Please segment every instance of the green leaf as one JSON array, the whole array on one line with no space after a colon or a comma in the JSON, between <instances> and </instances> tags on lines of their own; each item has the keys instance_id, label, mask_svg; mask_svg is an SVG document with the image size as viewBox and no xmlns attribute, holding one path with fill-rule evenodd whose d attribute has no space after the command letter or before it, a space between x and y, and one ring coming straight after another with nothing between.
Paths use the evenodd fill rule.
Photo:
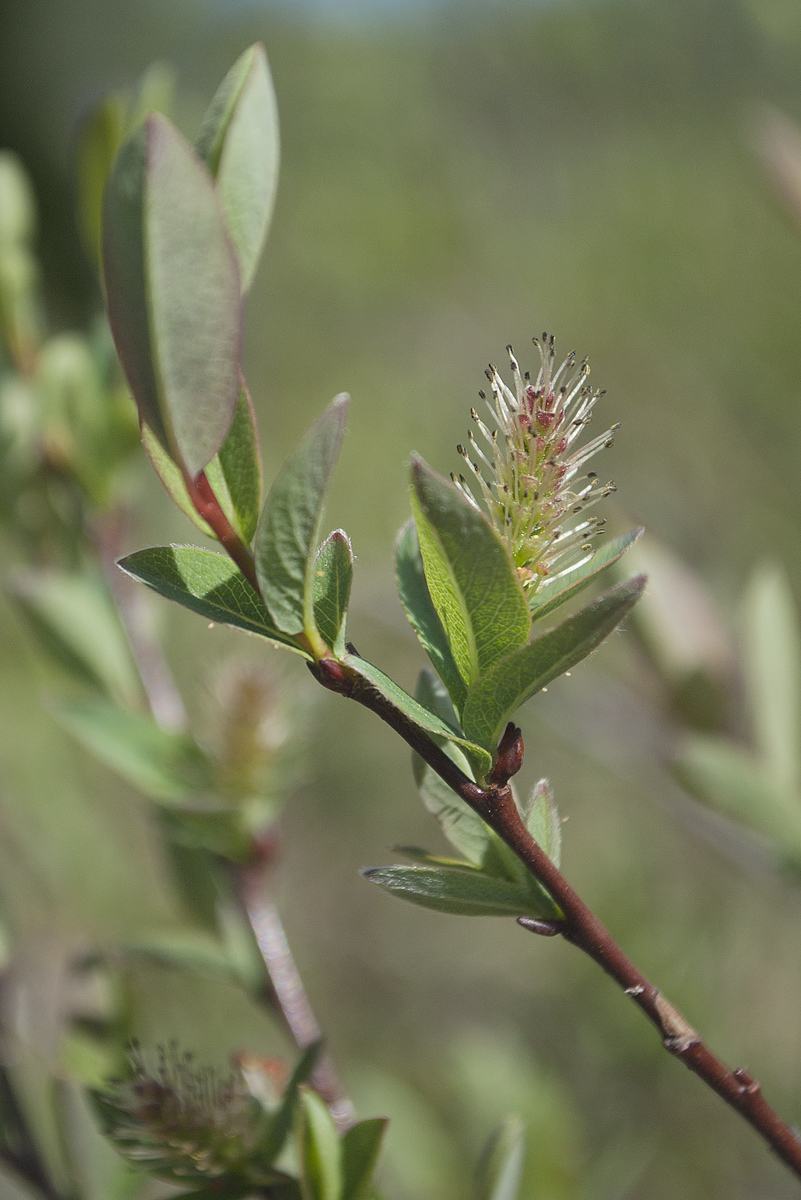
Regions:
<instances>
[{"instance_id":1,"label":"green leaf","mask_svg":"<svg viewBox=\"0 0 801 1200\"><path fill-rule=\"evenodd\" d=\"M104 269L109 316L114 340L141 416L167 452L195 478L221 448L232 422L239 389L238 363L240 350L241 302L238 267L208 169L181 135L162 117L154 113L122 145L106 189L104 212Z\"/></svg>"},{"instance_id":2,"label":"green leaf","mask_svg":"<svg viewBox=\"0 0 801 1200\"><path fill-rule=\"evenodd\" d=\"M534 788L528 808L524 815L525 823L530 834L545 852L557 868L561 865L561 823L549 784L546 779L541 779Z\"/></svg>"},{"instance_id":3,"label":"green leaf","mask_svg":"<svg viewBox=\"0 0 801 1200\"><path fill-rule=\"evenodd\" d=\"M375 1171L383 1140L389 1121L383 1118L361 1121L350 1128L343 1136L341 1145L342 1159L342 1185L341 1200L370 1200L370 1185Z\"/></svg>"},{"instance_id":4,"label":"green leaf","mask_svg":"<svg viewBox=\"0 0 801 1200\"><path fill-rule=\"evenodd\" d=\"M379 669L357 654L350 653L340 660L359 675L419 727L435 737L443 738L462 747L479 777L483 777L490 769L492 764L491 755L479 746L470 742L457 730L414 699Z\"/></svg>"},{"instance_id":5,"label":"green leaf","mask_svg":"<svg viewBox=\"0 0 801 1200\"><path fill-rule=\"evenodd\" d=\"M171 499L176 505L204 535L216 540L214 533L205 521L198 514L191 500L181 471L144 420L140 427L142 443L153 468ZM207 467L207 478L211 468Z\"/></svg>"},{"instance_id":6,"label":"green leaf","mask_svg":"<svg viewBox=\"0 0 801 1200\"><path fill-rule=\"evenodd\" d=\"M32 571L16 573L11 585L12 595L46 651L75 678L98 689L121 703L135 707L141 702L141 685L125 634L106 584L99 576L46 570Z\"/></svg>"},{"instance_id":7,"label":"green leaf","mask_svg":"<svg viewBox=\"0 0 801 1200\"><path fill-rule=\"evenodd\" d=\"M246 385L242 379L234 419L229 432L219 452L206 467L206 477L227 519L247 544L252 540L257 523L261 498L261 464L255 415ZM181 471L146 424L142 422L141 431L143 445L155 471L174 503L206 537L216 536L194 507Z\"/></svg>"},{"instance_id":8,"label":"green leaf","mask_svg":"<svg viewBox=\"0 0 801 1200\"><path fill-rule=\"evenodd\" d=\"M441 622L428 588L416 530L413 520L409 520L400 531L396 549L396 576L400 600L406 614L422 646L445 685L457 711L461 710L465 700L467 689L456 665Z\"/></svg>"},{"instance_id":9,"label":"green leaf","mask_svg":"<svg viewBox=\"0 0 801 1200\"><path fill-rule=\"evenodd\" d=\"M507 916L530 915L541 917L554 915L552 906L545 911L524 887L507 879L490 876L477 870L443 867L409 866L367 868L361 872L369 880L385 890L418 905L452 914L472 916Z\"/></svg>"},{"instance_id":10,"label":"green leaf","mask_svg":"<svg viewBox=\"0 0 801 1200\"><path fill-rule=\"evenodd\" d=\"M464 860L433 854L419 847L403 845L393 846L394 851L401 854L412 861L425 866L439 866L470 871L480 870L480 866Z\"/></svg>"},{"instance_id":11,"label":"green leaf","mask_svg":"<svg viewBox=\"0 0 801 1200\"><path fill-rule=\"evenodd\" d=\"M37 225L36 201L31 180L20 159L12 151L4 150L0 152L0 243L7 245L22 245L30 243L34 238Z\"/></svg>"},{"instance_id":12,"label":"green leaf","mask_svg":"<svg viewBox=\"0 0 801 1200\"><path fill-rule=\"evenodd\" d=\"M265 1165L271 1165L282 1151L291 1129L300 1088L310 1079L322 1052L322 1041L317 1041L305 1049L298 1061L287 1084L280 1104L274 1113L270 1114L254 1153L256 1159Z\"/></svg>"},{"instance_id":13,"label":"green leaf","mask_svg":"<svg viewBox=\"0 0 801 1200\"><path fill-rule=\"evenodd\" d=\"M415 769L417 785L426 808L431 815L437 820L449 842L472 863L479 866L483 861L491 832L481 819L428 765L417 759L423 765ZM457 760L457 764L466 769L466 762Z\"/></svg>"},{"instance_id":14,"label":"green leaf","mask_svg":"<svg viewBox=\"0 0 801 1200\"><path fill-rule=\"evenodd\" d=\"M239 258L243 288L247 291L257 267L275 201L279 163L279 137L277 104L264 48L256 43L245 51L228 72L213 99L201 125L195 144L216 180L225 219Z\"/></svg>"},{"instance_id":15,"label":"green leaf","mask_svg":"<svg viewBox=\"0 0 801 1200\"><path fill-rule=\"evenodd\" d=\"M441 678L428 668L424 668L419 672L415 693L415 697L421 704L432 712L436 714L450 727L459 731L460 725L453 703Z\"/></svg>"},{"instance_id":16,"label":"green leaf","mask_svg":"<svg viewBox=\"0 0 801 1200\"><path fill-rule=\"evenodd\" d=\"M300 1140L301 1181L304 1200L341 1200L342 1150L336 1127L325 1103L318 1095L304 1086L300 1091L301 1105Z\"/></svg>"},{"instance_id":17,"label":"green leaf","mask_svg":"<svg viewBox=\"0 0 801 1200\"><path fill-rule=\"evenodd\" d=\"M276 628L261 598L227 556L202 548L171 546L144 549L119 560L118 565L128 574L146 584L161 595L173 600L212 621L242 629L309 657L294 641Z\"/></svg>"},{"instance_id":18,"label":"green leaf","mask_svg":"<svg viewBox=\"0 0 801 1200\"><path fill-rule=\"evenodd\" d=\"M255 535L261 504L262 473L257 424L251 398L244 380L240 375L240 389L231 427L216 457L211 461L206 470L207 478L226 515L245 543L249 544Z\"/></svg>"},{"instance_id":19,"label":"green leaf","mask_svg":"<svg viewBox=\"0 0 801 1200\"><path fill-rule=\"evenodd\" d=\"M747 693L751 718L758 748L769 773L778 786L798 790L801 785L801 636L797 609L784 573L780 568L764 566L754 576L746 597L746 635L745 658Z\"/></svg>"},{"instance_id":20,"label":"green leaf","mask_svg":"<svg viewBox=\"0 0 801 1200\"><path fill-rule=\"evenodd\" d=\"M85 247L95 265L99 262L104 188L116 154L125 133L126 123L126 104L121 96L112 94L102 99L89 114L81 130L78 148L78 213Z\"/></svg>"},{"instance_id":21,"label":"green leaf","mask_svg":"<svg viewBox=\"0 0 801 1200\"><path fill-rule=\"evenodd\" d=\"M558 578L544 583L531 599L530 606L533 621L539 621L573 598L593 582L600 574L619 560L622 556L640 537L645 530L640 527L601 546L589 561Z\"/></svg>"},{"instance_id":22,"label":"green leaf","mask_svg":"<svg viewBox=\"0 0 801 1200\"><path fill-rule=\"evenodd\" d=\"M286 634L312 633L314 629L313 599L314 563L325 493L338 455L344 431L348 397L343 394L336 397L324 414L308 431L282 468L271 489L257 529L255 543L256 570L264 599L277 627Z\"/></svg>"},{"instance_id":23,"label":"green leaf","mask_svg":"<svg viewBox=\"0 0 801 1200\"><path fill-rule=\"evenodd\" d=\"M214 787L213 765L190 736L160 728L152 718L130 712L102 701L61 700L51 704L51 709L59 723L86 748L134 786L160 802L179 803Z\"/></svg>"},{"instance_id":24,"label":"green leaf","mask_svg":"<svg viewBox=\"0 0 801 1200\"><path fill-rule=\"evenodd\" d=\"M538 691L584 658L608 636L631 609L641 595L646 581L643 575L618 586L556 628L506 656L470 688L463 715L463 727L467 737L490 750L494 750L507 723L515 711Z\"/></svg>"},{"instance_id":25,"label":"green leaf","mask_svg":"<svg viewBox=\"0 0 801 1200\"><path fill-rule=\"evenodd\" d=\"M509 1116L491 1138L483 1153L478 1169L474 1195L476 1200L518 1200L522 1178L525 1149L523 1123L517 1116Z\"/></svg>"},{"instance_id":26,"label":"green leaf","mask_svg":"<svg viewBox=\"0 0 801 1200\"><path fill-rule=\"evenodd\" d=\"M772 840L797 858L801 857L801 797L796 793L783 788L766 772L762 763L746 750L721 738L694 734L685 740L674 763L674 772L680 783L695 798Z\"/></svg>"},{"instance_id":27,"label":"green leaf","mask_svg":"<svg viewBox=\"0 0 801 1200\"><path fill-rule=\"evenodd\" d=\"M490 830L481 819L428 765L422 758L415 754L412 759L415 781L426 808L436 818L450 843L473 864L478 865L482 863L490 837ZM423 671L419 677L416 695L421 704L447 721L447 709L443 709L443 699L450 703L447 697L440 694L437 683L428 671ZM453 743L443 742L443 746L459 767L470 775L469 761Z\"/></svg>"},{"instance_id":28,"label":"green leaf","mask_svg":"<svg viewBox=\"0 0 801 1200\"><path fill-rule=\"evenodd\" d=\"M527 601L508 552L484 516L451 485L417 457L412 462L412 507L430 595L446 634L453 658L464 681L470 686L504 656L527 641L532 624Z\"/></svg>"},{"instance_id":29,"label":"green leaf","mask_svg":"<svg viewBox=\"0 0 801 1200\"><path fill-rule=\"evenodd\" d=\"M350 542L343 530L336 530L327 538L318 551L314 566L313 588L314 617L318 631L329 647L339 656L345 654L346 620L353 570L353 557Z\"/></svg>"}]
</instances>

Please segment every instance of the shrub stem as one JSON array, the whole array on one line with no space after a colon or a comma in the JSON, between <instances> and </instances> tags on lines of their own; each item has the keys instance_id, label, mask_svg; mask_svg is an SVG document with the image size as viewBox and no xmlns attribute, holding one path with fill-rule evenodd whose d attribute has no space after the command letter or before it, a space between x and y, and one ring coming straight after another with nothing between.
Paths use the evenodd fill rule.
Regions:
<instances>
[{"instance_id":1,"label":"shrub stem","mask_svg":"<svg viewBox=\"0 0 801 1200\"><path fill-rule=\"evenodd\" d=\"M366 680L346 665L323 660L310 669L324 686L366 706L394 729L423 760L499 835L560 907L564 919L532 932L558 934L587 954L612 978L656 1026L665 1049L681 1061L753 1127L797 1177L801 1178L801 1136L765 1102L759 1083L743 1070L730 1070L708 1047L679 1011L640 972L526 829L507 781L484 788L473 782L433 740ZM522 764L522 741L516 767Z\"/></svg>"}]
</instances>

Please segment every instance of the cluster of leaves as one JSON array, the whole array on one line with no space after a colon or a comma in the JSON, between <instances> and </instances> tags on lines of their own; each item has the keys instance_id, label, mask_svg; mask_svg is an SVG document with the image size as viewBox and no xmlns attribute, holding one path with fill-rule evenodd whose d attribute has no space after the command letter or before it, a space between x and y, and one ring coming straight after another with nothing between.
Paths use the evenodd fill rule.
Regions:
<instances>
[{"instance_id":1,"label":"cluster of leaves","mask_svg":"<svg viewBox=\"0 0 801 1200\"><path fill-rule=\"evenodd\" d=\"M629 612L643 591L643 577L625 581L549 630L539 624L586 589L631 546L639 531L613 541L588 561L528 592L501 536L464 493L418 458L411 461L412 520L399 535L396 563L400 601L435 671L423 671L414 697L362 657L346 639L353 559L349 537L339 529L322 539L323 505L344 433L347 397L338 395L289 456L263 501L258 429L241 365L243 309L268 228L277 182L278 140L275 100L263 48L254 45L228 71L191 144L153 105L158 78L129 105L114 97L99 107L85 133L83 213L87 244L100 255L112 339L137 408L142 441L158 477L177 506L225 552L191 546L160 546L130 554L119 562L126 574L211 621L238 628L303 657L317 676L387 712L445 753L480 788L491 787L504 729L522 704L596 648ZM205 887L187 889L191 902L222 941L220 906L230 900L231 865L252 862L287 782L281 745L259 739L265 698L246 680L227 707L232 738L212 750L150 706L109 582L97 569L91 519L114 516L133 443L131 416L103 327L89 340L43 344L33 294L25 188L6 171L6 192L17 189L17 215L0 228L0 266L5 272L4 334L22 387L35 397L29 441L9 427L6 441L28 448L30 483L68 511L75 567L29 571L17 579L16 599L42 644L83 687L53 704L54 713L74 738L156 803L168 846L191 851ZM281 1097L253 1093L249 1079L215 1093L237 1128L226 1133L217 1108L205 1142L190 1106L165 1096L166 1082L137 1076L96 1100L109 1135L130 1161L163 1179L202 1182L216 1194L302 1195L307 1200L350 1200L369 1195L384 1122L361 1122L341 1137L324 1102L306 1084L314 1057L304 1058ZM370 880L410 901L450 913L559 919L560 908L507 847L420 757L414 772L424 802L462 858L450 859L405 847L415 865L367 871ZM507 1124L486 1154L477 1188L481 1200L514 1200L519 1186L522 1145L519 1127ZM558 866L560 849L559 819L546 781L539 782L523 811L527 829ZM263 970L237 940L222 965L255 992L263 985ZM54 475L72 505L52 497Z\"/></svg>"},{"instance_id":2,"label":"cluster of leaves","mask_svg":"<svg viewBox=\"0 0 801 1200\"><path fill-rule=\"evenodd\" d=\"M460 491L421 460L412 461L411 498L414 518L398 539L397 572L401 602L445 690L422 684L413 698L347 642L346 622L353 567L350 540L338 529L320 544L323 502L343 437L347 397L339 396L306 434L275 478L261 511L257 434L239 360L242 305L272 204L274 142L263 135L273 114L270 88L252 82L265 64L250 51L228 74L191 147L163 117L151 116L122 145L107 187L103 243L108 310L118 352L138 406L144 441L158 473L177 504L221 543L228 556L197 547L155 547L128 555L120 564L131 576L208 619L240 628L303 656L312 665L334 662L343 689L372 690L423 734L446 746L469 776L483 785L491 775L503 729L523 703L597 647L633 606L643 589L642 577L625 582L549 631L535 634L534 626L576 596L622 555L638 534L617 539L591 560L527 595L502 537ZM374 881L449 911L554 914L554 904L494 842L495 867L483 850L469 875L441 864L370 876ZM456 900L468 881L484 898Z\"/></svg>"},{"instance_id":3,"label":"cluster of leaves","mask_svg":"<svg viewBox=\"0 0 801 1200\"><path fill-rule=\"evenodd\" d=\"M103 251L113 333L137 401L142 442L167 492L204 535L218 537L228 555L194 547L170 547L133 554L124 564L128 572L215 621L239 627L313 660L333 656L415 713L433 736L451 738L455 719L443 700L411 698L347 647L344 628L353 562L347 535L337 530L318 547L323 496L343 434L345 398L340 396L308 434L276 480L261 516L261 464L253 410L239 366L242 296L253 275L270 214L278 166L274 97L263 51L258 45L243 54L214 98L192 149L165 118L147 112L165 93L164 78L152 72L132 101L111 96L90 116L81 149L83 223L89 253ZM2 376L3 453L9 503L1 515L30 562L14 579L13 595L46 657L72 681L50 704L51 713L79 743L154 802L179 886L190 911L212 935L207 944L162 935L125 948L124 953L225 971L258 997L264 988L264 968L231 892L229 865L250 862L274 821L293 774L291 722L257 668L230 672L214 745L186 730L180 712L162 713L143 680L118 590L105 562L129 492L126 474L136 443L136 426L104 324L90 334L46 338L36 288L33 200L24 172L11 157L0 160L0 252L3 335L13 369ZM309 1053L279 1097L256 1067L241 1076L258 1094L235 1087L214 1092L237 1126L237 1136L214 1124L210 1142L196 1144L184 1110L157 1091L162 1083L136 1077L96 1096L95 1108L113 1144L137 1171L119 1186L133 1192L143 1172L219 1195L271 1194L337 1200L369 1195L385 1121L361 1121L341 1137L325 1104L308 1084L316 1053ZM486 1152L475 1188L481 1200L508 1200L517 1194L522 1162L522 1130L514 1123L502 1129ZM524 875L502 843L471 814L476 839L486 842L475 873L510 881L508 894L529 892L552 912L546 893ZM92 1076L116 1059L120 1030L106 1012L94 1029ZM23 1166L26 1121L3 1074L15 1118L1 1123L10 1161ZM79 1092L72 1089L68 1125L56 1114L57 1136L70 1146L73 1126L91 1141ZM48 1194L50 1167L41 1164L26 1177ZM253 583L239 549L255 550ZM101 196L105 190L105 218L101 237Z\"/></svg>"}]
</instances>

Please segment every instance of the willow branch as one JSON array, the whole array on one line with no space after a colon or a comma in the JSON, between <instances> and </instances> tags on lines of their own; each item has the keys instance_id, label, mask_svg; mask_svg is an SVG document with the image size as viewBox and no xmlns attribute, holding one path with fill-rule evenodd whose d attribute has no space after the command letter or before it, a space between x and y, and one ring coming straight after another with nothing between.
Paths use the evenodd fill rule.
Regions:
<instances>
[{"instance_id":1,"label":"willow branch","mask_svg":"<svg viewBox=\"0 0 801 1200\"><path fill-rule=\"evenodd\" d=\"M499 755L489 788L483 788L470 779L438 745L368 682L342 664L323 660L311 669L322 685L367 707L394 729L423 760L495 831L557 903L563 915L559 921L521 922L533 932L562 936L587 954L615 981L656 1027L665 1049L684 1064L752 1126L797 1177L801 1178L801 1137L765 1101L759 1083L743 1070L732 1070L709 1049L695 1029L630 960L530 834L523 822L507 780L522 764L522 740L518 729L511 738L508 729L502 745L508 769Z\"/></svg>"},{"instance_id":2,"label":"willow branch","mask_svg":"<svg viewBox=\"0 0 801 1200\"><path fill-rule=\"evenodd\" d=\"M267 883L268 864L260 861L237 869L233 876L235 891L263 960L269 991L268 997L279 1012L298 1047L304 1050L322 1039L323 1035L293 958L283 925L275 906L269 898ZM338 1128L343 1132L356 1122L355 1110L343 1087L330 1054L324 1051L312 1075L313 1086L326 1103Z\"/></svg>"},{"instance_id":3,"label":"willow branch","mask_svg":"<svg viewBox=\"0 0 801 1200\"><path fill-rule=\"evenodd\" d=\"M283 1022L300 1050L321 1040L323 1036L296 965L277 909L269 898L268 877L275 855L274 846L269 853L257 854L253 863L232 870L234 894L259 950L265 968L266 986L261 997ZM185 480L193 505L215 534L223 547L257 592L259 588L253 556L226 517L205 475L202 471L196 480ZM340 1081L331 1056L326 1052L321 1057L312 1075L312 1083L329 1108L336 1125L343 1131L355 1123L356 1113ZM154 652L170 678L159 647L155 644ZM160 724L159 713L148 690L154 716ZM130 624L125 624L130 636Z\"/></svg>"}]
</instances>

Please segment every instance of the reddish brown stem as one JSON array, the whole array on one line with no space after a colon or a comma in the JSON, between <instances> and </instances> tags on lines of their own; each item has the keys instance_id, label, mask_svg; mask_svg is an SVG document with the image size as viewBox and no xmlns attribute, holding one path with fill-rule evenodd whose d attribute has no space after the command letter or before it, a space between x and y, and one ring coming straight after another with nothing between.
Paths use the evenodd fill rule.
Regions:
<instances>
[{"instance_id":1,"label":"reddish brown stem","mask_svg":"<svg viewBox=\"0 0 801 1200\"><path fill-rule=\"evenodd\" d=\"M372 685L344 665L324 660L311 669L323 685L364 705L389 724L474 811L498 834L559 905L564 920L545 923L549 928L534 928L532 932L561 935L592 958L644 1012L658 1030L665 1049L682 1062L754 1128L797 1177L801 1178L801 1136L766 1103L759 1084L743 1070L732 1070L713 1054L679 1011L640 972L526 829L508 783L482 788L464 774L451 758ZM507 748L516 741L508 729Z\"/></svg>"},{"instance_id":2,"label":"reddish brown stem","mask_svg":"<svg viewBox=\"0 0 801 1200\"><path fill-rule=\"evenodd\" d=\"M223 511L207 479L204 471L194 480L185 476L185 481L190 498L197 513L209 526L223 547L254 589L259 592L259 586L256 574L254 559L248 548L236 532Z\"/></svg>"}]
</instances>

